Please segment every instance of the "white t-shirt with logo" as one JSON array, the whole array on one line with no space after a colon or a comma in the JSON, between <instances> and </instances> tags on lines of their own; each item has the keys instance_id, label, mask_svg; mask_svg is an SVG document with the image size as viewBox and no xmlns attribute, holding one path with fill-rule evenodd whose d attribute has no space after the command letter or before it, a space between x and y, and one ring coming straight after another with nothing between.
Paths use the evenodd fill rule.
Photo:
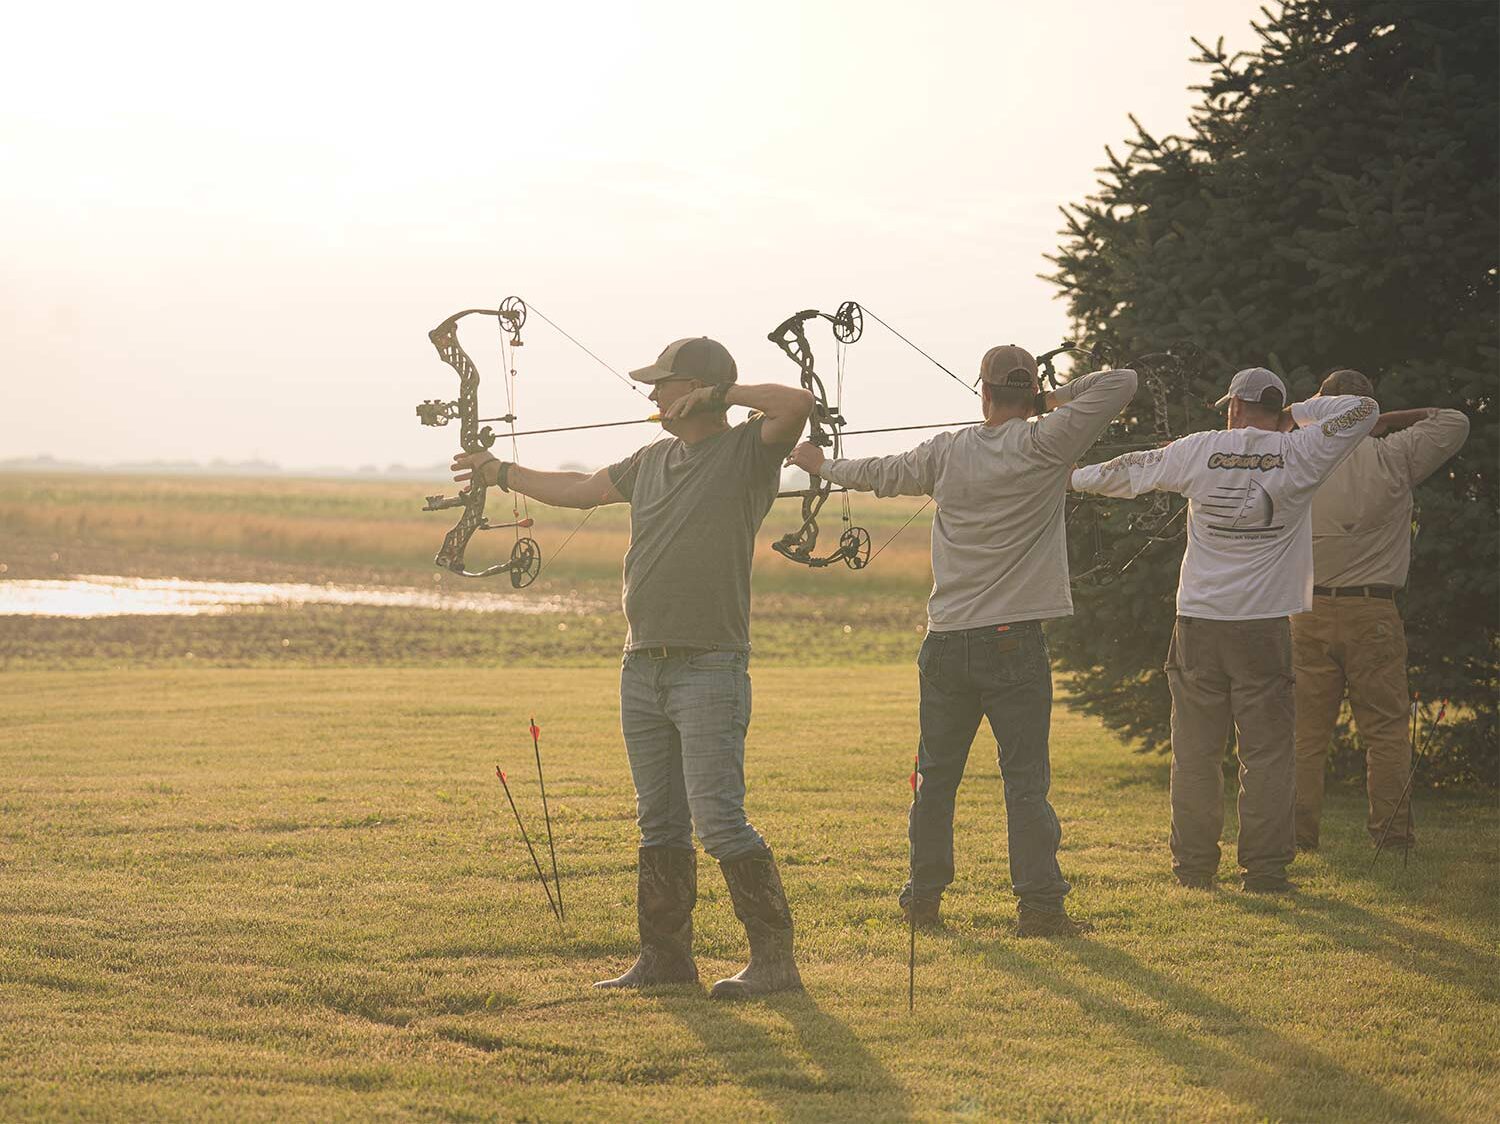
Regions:
<instances>
[{"instance_id":1,"label":"white t-shirt with logo","mask_svg":"<svg viewBox=\"0 0 1500 1124\"><path fill-rule=\"evenodd\" d=\"M1194 433L1159 449L1129 453L1104 463L1076 469L1070 478L1074 490L1127 498L1153 490L1177 492L1188 499L1187 545L1180 572L1176 611L1182 616L1218 620L1243 620L1282 617L1306 611L1312 602L1313 564L1310 512L1315 491L1378 422L1379 410L1375 400L1356 396L1316 397L1290 407L1297 428L1290 432L1245 428Z\"/></svg>"}]
</instances>

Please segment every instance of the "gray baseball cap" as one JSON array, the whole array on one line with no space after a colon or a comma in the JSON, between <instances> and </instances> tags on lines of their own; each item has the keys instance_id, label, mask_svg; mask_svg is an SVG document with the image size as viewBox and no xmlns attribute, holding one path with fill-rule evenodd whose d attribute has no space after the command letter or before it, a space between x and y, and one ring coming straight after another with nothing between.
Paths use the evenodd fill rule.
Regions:
<instances>
[{"instance_id":1,"label":"gray baseball cap","mask_svg":"<svg viewBox=\"0 0 1500 1124\"><path fill-rule=\"evenodd\" d=\"M1260 404L1266 391L1274 389L1280 396L1279 407L1287 402L1287 393L1285 385L1275 373L1263 367L1253 367L1239 371L1234 375L1227 393L1215 404L1217 408L1224 409L1233 397L1256 404Z\"/></svg>"},{"instance_id":2,"label":"gray baseball cap","mask_svg":"<svg viewBox=\"0 0 1500 1124\"><path fill-rule=\"evenodd\" d=\"M731 355L723 345L707 337L678 339L667 346L652 365L631 371L630 376L637 381L650 384L672 378L691 378L708 385L731 384L737 381L737 367Z\"/></svg>"}]
</instances>

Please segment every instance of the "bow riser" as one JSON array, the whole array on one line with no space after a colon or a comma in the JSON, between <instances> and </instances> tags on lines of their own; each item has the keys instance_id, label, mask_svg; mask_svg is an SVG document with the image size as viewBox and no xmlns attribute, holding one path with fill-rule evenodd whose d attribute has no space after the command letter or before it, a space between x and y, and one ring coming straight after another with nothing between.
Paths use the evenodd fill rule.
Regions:
<instances>
[{"instance_id":1,"label":"bow riser","mask_svg":"<svg viewBox=\"0 0 1500 1124\"><path fill-rule=\"evenodd\" d=\"M808 442L827 450L834 459L841 456L841 432L846 423L837 404L830 403L825 385L816 370L813 352L805 330L807 321L820 318L830 321L836 340L844 344L856 342L862 333L863 315L857 303L845 302L833 316L811 308L791 316L767 335L798 366L800 386L814 396L815 404L809 418ZM809 473L809 487L800 493L802 524L773 544L773 549L787 559L810 568L823 568L840 561L852 569L862 569L869 560L869 535L863 528L846 525L837 550L821 558L815 554L819 533L817 519L832 490L831 482Z\"/></svg>"}]
</instances>

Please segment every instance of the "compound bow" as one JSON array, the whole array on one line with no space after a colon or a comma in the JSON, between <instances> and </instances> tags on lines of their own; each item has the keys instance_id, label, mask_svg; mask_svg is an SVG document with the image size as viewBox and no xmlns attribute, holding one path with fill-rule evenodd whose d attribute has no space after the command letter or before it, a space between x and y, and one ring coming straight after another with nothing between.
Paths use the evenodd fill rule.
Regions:
<instances>
[{"instance_id":1,"label":"compound bow","mask_svg":"<svg viewBox=\"0 0 1500 1124\"><path fill-rule=\"evenodd\" d=\"M839 458L844 435L938 428L973 423L957 422L849 431L838 404L830 403L823 381L817 372L804 326L810 319L827 319L840 346L858 341L866 314L961 385L976 395L978 391L885 321L853 301L845 301L833 315L816 310L803 310L785 321L767 337L798 364L801 385L816 397L808 439ZM1067 522L1072 531L1083 513L1088 512L1087 537L1092 552L1084 565L1070 576L1072 584L1106 584L1122 574L1154 544L1180 538L1183 530L1169 531L1186 509L1166 493L1153 493L1126 522L1125 533L1145 535L1145 542L1118 570L1104 540L1103 523L1113 502L1070 492L1067 502ZM780 493L778 498L801 496L803 525L773 544L773 548L790 560L816 568L842 561L852 569L864 569L931 504L931 497L872 555L868 531L852 524L847 491L842 488L844 529L838 549L821 558L814 554L818 535L817 516L833 489L828 481L811 476L807 490ZM1108 455L1151 449L1172 441L1168 382L1164 369L1177 365L1179 380L1186 386L1187 367L1191 362L1190 345L1179 345L1164 351L1141 356L1128 366L1140 371L1152 405L1152 429L1149 439L1104 440L1092 448ZM1042 390L1056 390L1061 381L1055 360L1067 352L1087 356L1095 365L1105 362L1104 348L1064 340L1060 346L1036 357ZM842 399L842 350L836 389Z\"/></svg>"},{"instance_id":2,"label":"compound bow","mask_svg":"<svg viewBox=\"0 0 1500 1124\"><path fill-rule=\"evenodd\" d=\"M488 450L499 437L486 422L507 423L512 460L517 459L516 439L529 433L517 431L515 350L523 345L520 333L529 316L534 314L642 399L649 396L534 305L530 307L518 296L508 296L494 309L468 309L451 315L428 334L441 359L459 373L459 397L452 401L426 400L415 408L423 425L444 426L452 419L460 422L460 445L466 454ZM434 511L463 507L458 523L448 532L434 563L464 577L486 577L509 573L513 588L524 588L537 579L543 567L542 552L534 539L521 533L534 525L525 496L513 495L513 521L492 525L484 513L487 488L475 473L468 486L455 496L430 495L423 510ZM508 412L496 417L479 417L478 392L480 377L477 367L458 341L458 322L468 315L496 317L499 332ZM467 546L475 531L513 529L517 532L509 559L474 572L463 564ZM655 414L648 418L531 430L530 434L553 433L654 422L659 420ZM550 556L553 563L598 509L591 507Z\"/></svg>"},{"instance_id":3,"label":"compound bow","mask_svg":"<svg viewBox=\"0 0 1500 1124\"><path fill-rule=\"evenodd\" d=\"M858 341L863 333L863 311L857 303L845 300L832 315L813 309L800 311L784 321L767 336L798 366L800 386L814 395L815 403L809 419L809 440L837 459L842 455L842 432L846 423L837 402L830 402L825 384L815 369L814 353L805 331L806 322L819 318L830 322L835 340L840 346L836 392L842 397L843 347ZM870 559L870 535L866 529L852 524L847 489L838 489L844 498L842 513L843 529L836 549L821 557L815 553L819 536L818 516L833 489L831 482L810 474L808 489L779 493L777 498L801 496L802 525L773 543L773 549L789 560L816 569L842 561L850 570L864 569Z\"/></svg>"},{"instance_id":4,"label":"compound bow","mask_svg":"<svg viewBox=\"0 0 1500 1124\"><path fill-rule=\"evenodd\" d=\"M462 576L480 578L509 573L512 586L519 589L531 584L541 571L542 556L536 541L520 531L530 529L534 521L517 506L511 522L493 525L485 514L487 487L477 471L463 491L451 497L440 494L426 497L425 512L463 507L458 521L447 534L433 563ZM478 402L479 370L458 340L457 323L468 315L496 316L504 345L508 334L509 347L521 347L520 329L526 321L527 307L519 297L506 297L497 309L469 309L453 314L428 333L441 359L455 370L459 377L459 395L454 401L426 400L415 408L422 425L443 427L452 419L460 424L460 445L467 454L487 451L497 437L489 425L480 426ZM515 528L516 536L508 560L475 571L465 568L464 554L474 532ZM494 419L514 423L513 409L502 418Z\"/></svg>"}]
</instances>

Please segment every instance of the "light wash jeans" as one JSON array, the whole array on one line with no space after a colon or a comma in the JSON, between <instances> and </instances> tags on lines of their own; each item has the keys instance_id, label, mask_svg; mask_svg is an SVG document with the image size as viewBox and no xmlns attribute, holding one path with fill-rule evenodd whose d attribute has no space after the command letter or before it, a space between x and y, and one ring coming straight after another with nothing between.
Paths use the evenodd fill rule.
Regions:
<instances>
[{"instance_id":1,"label":"light wash jeans","mask_svg":"<svg viewBox=\"0 0 1500 1124\"><path fill-rule=\"evenodd\" d=\"M621 725L636 791L641 846L691 848L694 830L709 855L723 862L766 848L762 836L748 823L744 809L744 744L752 706L747 652L707 651L693 655L658 658L644 652L626 653L621 672Z\"/></svg>"}]
</instances>

